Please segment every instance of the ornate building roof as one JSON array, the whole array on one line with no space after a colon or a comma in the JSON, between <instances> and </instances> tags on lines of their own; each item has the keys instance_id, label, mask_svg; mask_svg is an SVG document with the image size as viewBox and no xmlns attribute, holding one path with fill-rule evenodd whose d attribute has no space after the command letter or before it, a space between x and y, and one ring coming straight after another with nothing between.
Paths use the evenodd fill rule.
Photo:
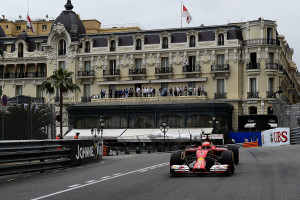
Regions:
<instances>
[{"instance_id":1,"label":"ornate building roof","mask_svg":"<svg viewBox=\"0 0 300 200\"><path fill-rule=\"evenodd\" d=\"M86 32L86 30L83 24L79 18L73 10L72 12L73 6L70 0L68 0L65 6L66 10L62 11L62 12L56 19L53 24L51 29L53 29L54 24L58 24L59 22L64 25L64 26L67 31L71 36L72 41L74 41L78 40L79 35L87 33Z\"/></svg>"}]
</instances>

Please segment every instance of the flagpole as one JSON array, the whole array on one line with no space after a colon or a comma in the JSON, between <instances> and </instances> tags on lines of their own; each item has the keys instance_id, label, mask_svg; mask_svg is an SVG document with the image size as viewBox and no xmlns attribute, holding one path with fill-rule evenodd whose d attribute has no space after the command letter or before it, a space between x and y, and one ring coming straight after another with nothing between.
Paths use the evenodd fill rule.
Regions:
<instances>
[{"instance_id":1,"label":"flagpole","mask_svg":"<svg viewBox=\"0 0 300 200\"><path fill-rule=\"evenodd\" d=\"M182 6L182 0L181 2L181 9L180 7L181 11L181 29L182 27L182 9L183 11Z\"/></svg>"}]
</instances>

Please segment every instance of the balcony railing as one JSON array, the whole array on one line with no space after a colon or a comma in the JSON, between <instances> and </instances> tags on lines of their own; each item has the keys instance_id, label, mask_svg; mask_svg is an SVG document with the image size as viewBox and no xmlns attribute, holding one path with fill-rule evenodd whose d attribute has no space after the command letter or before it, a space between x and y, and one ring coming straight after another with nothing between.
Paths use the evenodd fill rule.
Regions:
<instances>
[{"instance_id":1,"label":"balcony railing","mask_svg":"<svg viewBox=\"0 0 300 200\"><path fill-rule=\"evenodd\" d=\"M168 45L163 44L162 47L162 49L168 49Z\"/></svg>"},{"instance_id":2,"label":"balcony railing","mask_svg":"<svg viewBox=\"0 0 300 200\"><path fill-rule=\"evenodd\" d=\"M259 92L247 92L247 97L248 99L253 98L259 98Z\"/></svg>"},{"instance_id":3,"label":"balcony railing","mask_svg":"<svg viewBox=\"0 0 300 200\"><path fill-rule=\"evenodd\" d=\"M46 77L46 72L26 72L25 75L26 78L39 78Z\"/></svg>"},{"instance_id":4,"label":"balcony railing","mask_svg":"<svg viewBox=\"0 0 300 200\"><path fill-rule=\"evenodd\" d=\"M155 68L155 74L162 74L173 73L173 67L167 67L163 68Z\"/></svg>"},{"instance_id":5,"label":"balcony railing","mask_svg":"<svg viewBox=\"0 0 300 200\"><path fill-rule=\"evenodd\" d=\"M214 99L226 99L227 97L227 93L225 92L226 93L222 92L217 92L219 93L214 93L215 96Z\"/></svg>"},{"instance_id":6,"label":"balcony railing","mask_svg":"<svg viewBox=\"0 0 300 200\"><path fill-rule=\"evenodd\" d=\"M145 75L146 73L146 68L141 68L143 69L129 69L129 75Z\"/></svg>"},{"instance_id":7,"label":"balcony railing","mask_svg":"<svg viewBox=\"0 0 300 200\"><path fill-rule=\"evenodd\" d=\"M95 76L95 71L91 70L92 71L78 71L78 76L80 77Z\"/></svg>"},{"instance_id":8,"label":"balcony railing","mask_svg":"<svg viewBox=\"0 0 300 200\"><path fill-rule=\"evenodd\" d=\"M5 79L10 79L14 78L14 73L5 73L4 76Z\"/></svg>"},{"instance_id":9,"label":"balcony railing","mask_svg":"<svg viewBox=\"0 0 300 200\"><path fill-rule=\"evenodd\" d=\"M21 73L15 73L15 78L24 78L25 77L25 73L23 72Z\"/></svg>"},{"instance_id":10,"label":"balcony railing","mask_svg":"<svg viewBox=\"0 0 300 200\"><path fill-rule=\"evenodd\" d=\"M142 50L142 47L140 46L136 46L136 50Z\"/></svg>"},{"instance_id":11,"label":"balcony railing","mask_svg":"<svg viewBox=\"0 0 300 200\"><path fill-rule=\"evenodd\" d=\"M194 72L201 72L201 67L200 66L190 65L186 65L188 66L183 66L182 69L183 73Z\"/></svg>"},{"instance_id":12,"label":"balcony railing","mask_svg":"<svg viewBox=\"0 0 300 200\"><path fill-rule=\"evenodd\" d=\"M260 63L248 63L246 66L246 70L260 69Z\"/></svg>"},{"instance_id":13,"label":"balcony railing","mask_svg":"<svg viewBox=\"0 0 300 200\"><path fill-rule=\"evenodd\" d=\"M224 45L224 41L218 41L218 45L221 46L223 46Z\"/></svg>"},{"instance_id":14,"label":"balcony railing","mask_svg":"<svg viewBox=\"0 0 300 200\"><path fill-rule=\"evenodd\" d=\"M255 39L247 40L243 41L243 46L252 45L263 44L276 45L280 45L280 44L279 40L275 39L259 38Z\"/></svg>"},{"instance_id":15,"label":"balcony railing","mask_svg":"<svg viewBox=\"0 0 300 200\"><path fill-rule=\"evenodd\" d=\"M116 51L116 48L115 47L111 47L110 50L111 51Z\"/></svg>"},{"instance_id":16,"label":"balcony railing","mask_svg":"<svg viewBox=\"0 0 300 200\"><path fill-rule=\"evenodd\" d=\"M271 91L267 91L266 94L267 94L267 98L276 98L276 93Z\"/></svg>"},{"instance_id":17,"label":"balcony railing","mask_svg":"<svg viewBox=\"0 0 300 200\"><path fill-rule=\"evenodd\" d=\"M279 69L279 65L275 63L267 63L266 65L266 69L278 70Z\"/></svg>"},{"instance_id":18,"label":"balcony railing","mask_svg":"<svg viewBox=\"0 0 300 200\"><path fill-rule=\"evenodd\" d=\"M81 102L91 102L91 99L93 98L89 97L81 97Z\"/></svg>"},{"instance_id":19,"label":"balcony railing","mask_svg":"<svg viewBox=\"0 0 300 200\"><path fill-rule=\"evenodd\" d=\"M229 69L229 64L223 64L219 65L211 65L211 71L228 71Z\"/></svg>"},{"instance_id":20,"label":"balcony railing","mask_svg":"<svg viewBox=\"0 0 300 200\"><path fill-rule=\"evenodd\" d=\"M118 69L116 70L103 70L103 76L119 76L120 74L120 70Z\"/></svg>"},{"instance_id":21,"label":"balcony railing","mask_svg":"<svg viewBox=\"0 0 300 200\"><path fill-rule=\"evenodd\" d=\"M61 56L66 55L66 50L64 49L60 49L62 50L58 50L58 55Z\"/></svg>"}]
</instances>

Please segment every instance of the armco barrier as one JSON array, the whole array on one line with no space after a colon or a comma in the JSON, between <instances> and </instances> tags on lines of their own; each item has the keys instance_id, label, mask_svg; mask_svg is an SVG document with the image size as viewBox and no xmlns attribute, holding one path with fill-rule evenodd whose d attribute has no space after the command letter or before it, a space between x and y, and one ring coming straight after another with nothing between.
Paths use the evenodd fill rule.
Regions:
<instances>
[{"instance_id":1,"label":"armco barrier","mask_svg":"<svg viewBox=\"0 0 300 200\"><path fill-rule=\"evenodd\" d=\"M75 165L79 165L84 163L101 160L102 156L102 149L98 142L94 146L94 140L41 140L37 141L0 141L0 175L5 175L30 172L41 171ZM96 155L94 153L96 149Z\"/></svg>"},{"instance_id":2,"label":"armco barrier","mask_svg":"<svg viewBox=\"0 0 300 200\"><path fill-rule=\"evenodd\" d=\"M300 144L300 128L295 128L297 129L291 129L290 132L290 138L291 144Z\"/></svg>"}]
</instances>

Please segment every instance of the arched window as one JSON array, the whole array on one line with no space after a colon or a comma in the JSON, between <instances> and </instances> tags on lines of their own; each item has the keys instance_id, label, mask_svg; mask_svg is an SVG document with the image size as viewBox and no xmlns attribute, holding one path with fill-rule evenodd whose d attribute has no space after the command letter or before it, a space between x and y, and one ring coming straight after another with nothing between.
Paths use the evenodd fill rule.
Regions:
<instances>
[{"instance_id":1,"label":"arched window","mask_svg":"<svg viewBox=\"0 0 300 200\"><path fill-rule=\"evenodd\" d=\"M110 43L110 51L116 51L116 44L115 40L112 40Z\"/></svg>"},{"instance_id":2,"label":"arched window","mask_svg":"<svg viewBox=\"0 0 300 200\"><path fill-rule=\"evenodd\" d=\"M90 42L85 42L85 53L90 53Z\"/></svg>"},{"instance_id":3,"label":"arched window","mask_svg":"<svg viewBox=\"0 0 300 200\"><path fill-rule=\"evenodd\" d=\"M195 47L196 46L195 43L196 45L196 40L194 35L190 36L190 42L189 47Z\"/></svg>"},{"instance_id":4,"label":"arched window","mask_svg":"<svg viewBox=\"0 0 300 200\"><path fill-rule=\"evenodd\" d=\"M141 50L142 48L142 40L141 39L137 39L136 42L136 50Z\"/></svg>"},{"instance_id":5,"label":"arched window","mask_svg":"<svg viewBox=\"0 0 300 200\"><path fill-rule=\"evenodd\" d=\"M23 43L19 43L18 48L18 57L23 57L24 55L23 56L24 52L24 47Z\"/></svg>"},{"instance_id":6,"label":"arched window","mask_svg":"<svg viewBox=\"0 0 300 200\"><path fill-rule=\"evenodd\" d=\"M253 106L252 105L249 109L249 111L250 115L254 115L257 114L257 107Z\"/></svg>"},{"instance_id":7,"label":"arched window","mask_svg":"<svg viewBox=\"0 0 300 200\"><path fill-rule=\"evenodd\" d=\"M162 47L164 49L168 49L168 38L166 37L163 38Z\"/></svg>"},{"instance_id":8,"label":"arched window","mask_svg":"<svg viewBox=\"0 0 300 200\"><path fill-rule=\"evenodd\" d=\"M224 35L223 34L219 34L218 37L218 45L224 45Z\"/></svg>"},{"instance_id":9,"label":"arched window","mask_svg":"<svg viewBox=\"0 0 300 200\"><path fill-rule=\"evenodd\" d=\"M58 48L58 55L66 55L66 41L63 39L59 41Z\"/></svg>"}]
</instances>

